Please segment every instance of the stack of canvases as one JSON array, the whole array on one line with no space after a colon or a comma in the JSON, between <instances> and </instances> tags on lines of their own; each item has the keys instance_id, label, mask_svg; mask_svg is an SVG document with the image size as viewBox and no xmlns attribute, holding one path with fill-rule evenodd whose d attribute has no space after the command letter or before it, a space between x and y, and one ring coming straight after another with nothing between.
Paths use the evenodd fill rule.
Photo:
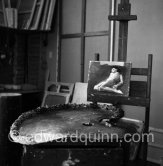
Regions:
<instances>
[{"instance_id":1,"label":"stack of canvases","mask_svg":"<svg viewBox=\"0 0 163 166\"><path fill-rule=\"evenodd\" d=\"M11 7L11 3L10 0L6 1L5 0L1 0L0 3L0 26L4 26L12 28L17 28L17 22L18 24L17 18L18 20L17 15L18 17L17 10L15 7Z\"/></svg>"},{"instance_id":2,"label":"stack of canvases","mask_svg":"<svg viewBox=\"0 0 163 166\"><path fill-rule=\"evenodd\" d=\"M52 20L54 12L56 1L57 0L20 0L15 3L13 7L11 4L12 4L12 0L8 0L7 3L3 0L1 0L1 7L3 14L1 14L1 17L3 17L4 23L0 25L2 25L7 26L11 28L15 28L31 30L50 30L51 28ZM8 13L12 14L13 12L7 12L10 11L17 11L18 15L17 16L18 18L13 22L17 22L14 25L14 26L11 24L7 24L8 20L8 18L14 18L16 17L8 17L8 14Z\"/></svg>"}]
</instances>

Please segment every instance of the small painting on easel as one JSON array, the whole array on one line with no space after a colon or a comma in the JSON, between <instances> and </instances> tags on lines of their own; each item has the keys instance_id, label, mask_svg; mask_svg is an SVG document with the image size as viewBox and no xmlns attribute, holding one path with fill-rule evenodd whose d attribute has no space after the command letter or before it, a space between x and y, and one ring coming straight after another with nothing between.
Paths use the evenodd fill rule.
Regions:
<instances>
[{"instance_id":1,"label":"small painting on easel","mask_svg":"<svg viewBox=\"0 0 163 166\"><path fill-rule=\"evenodd\" d=\"M119 62L98 61L97 61L91 61L90 64L89 68L88 81L88 99L90 95L91 96L97 96L97 95L105 97L112 96L129 96L130 77L131 75L131 63Z\"/></svg>"}]
</instances>

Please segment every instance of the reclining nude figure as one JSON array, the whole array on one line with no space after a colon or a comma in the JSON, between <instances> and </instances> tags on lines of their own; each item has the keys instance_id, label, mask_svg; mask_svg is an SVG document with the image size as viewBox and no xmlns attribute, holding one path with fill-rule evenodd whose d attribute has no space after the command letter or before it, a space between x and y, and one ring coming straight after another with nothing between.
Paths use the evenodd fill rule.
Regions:
<instances>
[{"instance_id":1,"label":"reclining nude figure","mask_svg":"<svg viewBox=\"0 0 163 166\"><path fill-rule=\"evenodd\" d=\"M113 67L111 70L111 72L108 78L105 80L101 82L94 86L94 90L103 91L112 92L120 94L124 94L123 93L122 91L118 89L123 83L123 78L122 73L121 75L117 68Z\"/></svg>"}]
</instances>

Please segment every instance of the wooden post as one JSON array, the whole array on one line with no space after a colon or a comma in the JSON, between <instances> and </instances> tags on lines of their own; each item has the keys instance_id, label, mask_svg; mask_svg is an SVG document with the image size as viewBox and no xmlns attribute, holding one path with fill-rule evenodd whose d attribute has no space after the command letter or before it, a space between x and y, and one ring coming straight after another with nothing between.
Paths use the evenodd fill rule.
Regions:
<instances>
[{"instance_id":1,"label":"wooden post","mask_svg":"<svg viewBox=\"0 0 163 166\"><path fill-rule=\"evenodd\" d=\"M118 53L118 61L126 61L127 59L127 47L128 31L128 21L133 20L137 20L137 16L135 15L130 15L131 11L131 3L130 5L129 0L121 0L121 2L118 6L118 15L113 15L115 16L110 15L109 17L109 21L110 20L120 21L119 32L119 36Z\"/></svg>"},{"instance_id":2,"label":"wooden post","mask_svg":"<svg viewBox=\"0 0 163 166\"><path fill-rule=\"evenodd\" d=\"M127 46L128 30L128 20L126 21L120 21L119 34L119 40L118 55L118 61L126 61L127 59ZM125 16L130 15L131 4L129 4L129 0L123 0L120 2L122 3L118 5L118 13L119 15L123 15Z\"/></svg>"},{"instance_id":3,"label":"wooden post","mask_svg":"<svg viewBox=\"0 0 163 166\"><path fill-rule=\"evenodd\" d=\"M147 92L146 97L150 99L148 100L151 100L150 95L151 97L151 90L152 74L152 66L153 56L154 55L150 54L148 56L148 68L147 83ZM146 166L147 160L148 148L148 144L147 135L145 135L144 139L143 148L143 165ZM147 108L146 106L145 112L146 110L145 115L145 124L144 133L147 134L149 134L149 126L150 110L150 104Z\"/></svg>"}]
</instances>

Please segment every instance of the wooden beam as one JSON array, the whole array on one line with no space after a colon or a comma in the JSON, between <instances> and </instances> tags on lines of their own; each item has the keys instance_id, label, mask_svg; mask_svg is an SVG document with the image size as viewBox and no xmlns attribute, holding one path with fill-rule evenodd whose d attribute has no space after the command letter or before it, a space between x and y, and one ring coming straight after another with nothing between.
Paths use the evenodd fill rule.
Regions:
<instances>
[{"instance_id":1,"label":"wooden beam","mask_svg":"<svg viewBox=\"0 0 163 166\"><path fill-rule=\"evenodd\" d=\"M131 71L131 75L138 75L147 76L148 74L148 69L146 68L132 68Z\"/></svg>"},{"instance_id":2,"label":"wooden beam","mask_svg":"<svg viewBox=\"0 0 163 166\"><path fill-rule=\"evenodd\" d=\"M109 96L108 94L100 94L99 96L98 92L96 95L94 92L93 96L89 95L87 100L90 101L99 102L108 103L112 103L114 105L125 105L138 106L145 107L149 106L150 102L150 99L141 97L132 97L116 96L112 96L114 95Z\"/></svg>"},{"instance_id":3,"label":"wooden beam","mask_svg":"<svg viewBox=\"0 0 163 166\"><path fill-rule=\"evenodd\" d=\"M118 51L118 61L122 61L126 62L127 58L127 49L128 33L128 21L124 21L122 22L124 23L120 22L119 35L119 42L118 46L119 44Z\"/></svg>"},{"instance_id":4,"label":"wooden beam","mask_svg":"<svg viewBox=\"0 0 163 166\"><path fill-rule=\"evenodd\" d=\"M126 21L137 20L137 16L133 15L125 16L113 15L115 16L109 16L108 18L109 20L120 21Z\"/></svg>"},{"instance_id":5,"label":"wooden beam","mask_svg":"<svg viewBox=\"0 0 163 166\"><path fill-rule=\"evenodd\" d=\"M80 33L70 34L63 34L62 33L61 38L77 38L82 36L83 35L85 37L100 36L104 36L108 35L109 37L109 31L99 31L97 32L85 32L84 34Z\"/></svg>"},{"instance_id":6,"label":"wooden beam","mask_svg":"<svg viewBox=\"0 0 163 166\"><path fill-rule=\"evenodd\" d=\"M84 82L84 78L85 66L84 68L85 60L85 37L84 35L86 27L85 28L86 16L86 6L87 0L83 0L82 3L82 12L81 27L81 35L82 33L81 38L81 82Z\"/></svg>"},{"instance_id":7,"label":"wooden beam","mask_svg":"<svg viewBox=\"0 0 163 166\"><path fill-rule=\"evenodd\" d=\"M59 27L58 31L59 29L58 34L59 38L58 43L59 47L58 45L58 74L57 77L58 75L57 80L59 83L61 80L61 57L62 59L61 55L62 57L61 53L61 49L62 41L61 40L63 32L62 31L62 16L63 18L62 13L63 0L59 0L58 2L58 6L59 12L58 10L59 17L58 15L59 23Z\"/></svg>"}]
</instances>

